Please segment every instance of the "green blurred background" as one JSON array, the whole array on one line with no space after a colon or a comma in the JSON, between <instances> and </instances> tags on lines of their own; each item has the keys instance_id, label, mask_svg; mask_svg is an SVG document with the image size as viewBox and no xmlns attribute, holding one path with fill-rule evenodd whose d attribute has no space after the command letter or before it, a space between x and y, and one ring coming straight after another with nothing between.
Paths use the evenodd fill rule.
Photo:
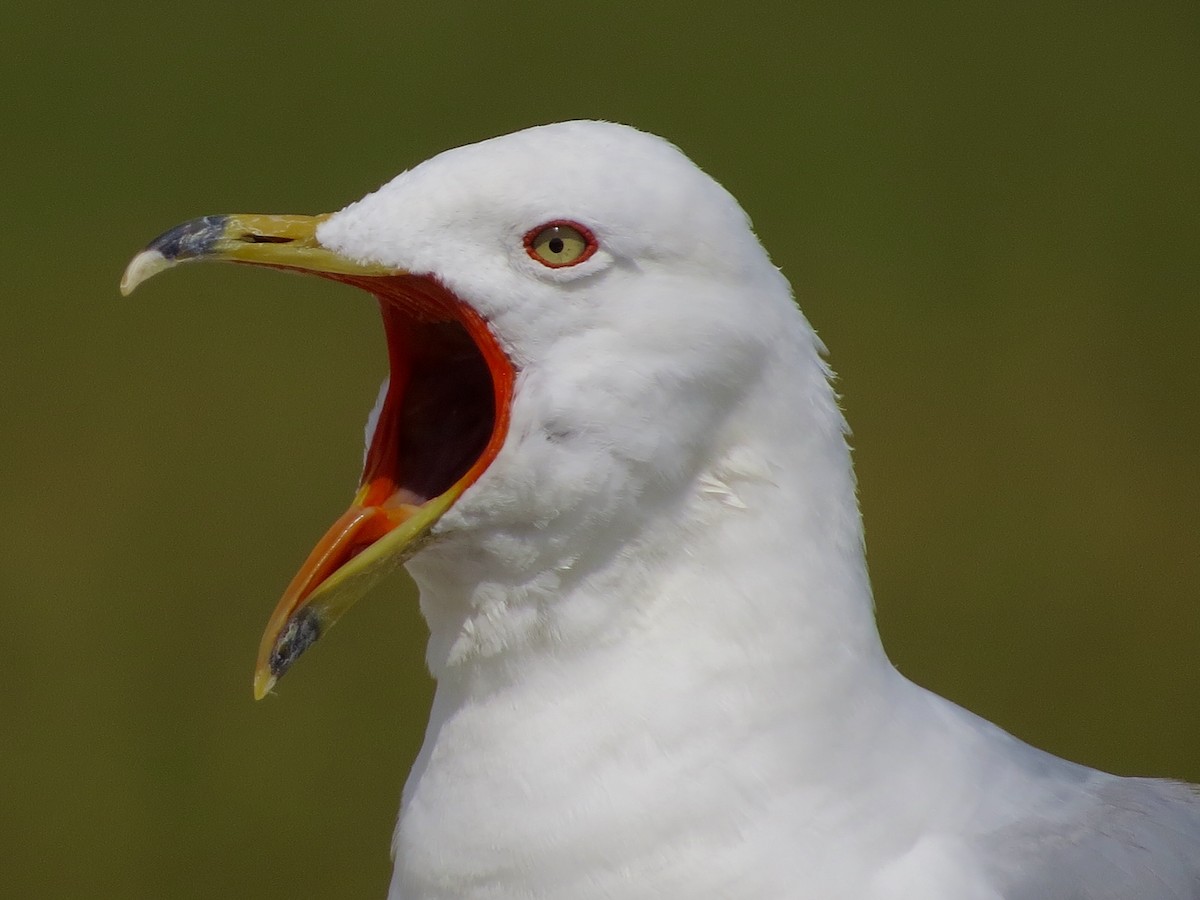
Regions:
<instances>
[{"instance_id":1,"label":"green blurred background","mask_svg":"<svg viewBox=\"0 0 1200 900\"><path fill-rule=\"evenodd\" d=\"M126 259L166 226L210 211L314 212L335 209L438 150L536 123L580 116L621 120L670 137L741 199L829 347L852 425L881 626L895 662L911 676L1054 752L1111 770L1200 779L1200 561L1194 524L1200 505L1200 291L1200 5L1188 2L925 4L658 3L630 4L116 3L4 5L1 15L4 324L0 329L1 722L0 895L19 897L383 897L390 868L387 849L401 784L418 746L432 688L422 666L424 629L402 576L364 603L261 705L251 702L250 675L259 634L282 587L355 488L363 420L385 366L380 327L368 298L326 283L216 265L171 273L124 301L116 286Z\"/></svg>"}]
</instances>

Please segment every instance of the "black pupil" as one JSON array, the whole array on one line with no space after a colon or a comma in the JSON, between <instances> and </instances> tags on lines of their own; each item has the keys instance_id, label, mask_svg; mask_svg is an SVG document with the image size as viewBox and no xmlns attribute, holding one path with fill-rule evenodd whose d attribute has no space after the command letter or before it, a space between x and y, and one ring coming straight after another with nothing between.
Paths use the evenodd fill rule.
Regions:
<instances>
[{"instance_id":1,"label":"black pupil","mask_svg":"<svg viewBox=\"0 0 1200 900\"><path fill-rule=\"evenodd\" d=\"M562 238L558 237L553 237L548 243L548 249L555 254L559 254L563 252L564 248L564 242Z\"/></svg>"}]
</instances>

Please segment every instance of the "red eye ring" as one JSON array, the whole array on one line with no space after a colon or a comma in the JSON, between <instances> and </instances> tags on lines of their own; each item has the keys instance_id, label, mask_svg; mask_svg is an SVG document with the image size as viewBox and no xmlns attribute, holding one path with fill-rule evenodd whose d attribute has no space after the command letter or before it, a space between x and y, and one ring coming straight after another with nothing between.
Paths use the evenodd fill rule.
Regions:
<instances>
[{"instance_id":1,"label":"red eye ring","mask_svg":"<svg viewBox=\"0 0 1200 900\"><path fill-rule=\"evenodd\" d=\"M589 259L598 249L598 243L592 231L581 224L570 220L558 219L544 223L530 230L524 235L523 243L528 255L538 263L549 268L564 268L577 265Z\"/></svg>"}]
</instances>

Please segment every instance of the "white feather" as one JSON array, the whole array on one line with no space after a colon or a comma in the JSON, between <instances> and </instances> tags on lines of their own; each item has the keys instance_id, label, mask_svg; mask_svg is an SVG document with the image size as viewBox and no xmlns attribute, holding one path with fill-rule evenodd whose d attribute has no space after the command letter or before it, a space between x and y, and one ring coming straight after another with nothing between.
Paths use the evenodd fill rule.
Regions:
<instances>
[{"instance_id":1,"label":"white feather","mask_svg":"<svg viewBox=\"0 0 1200 900\"><path fill-rule=\"evenodd\" d=\"M380 387L373 405L369 413L364 429L363 467L365 467L367 457L390 384L390 376L385 378Z\"/></svg>"},{"instance_id":2,"label":"white feather","mask_svg":"<svg viewBox=\"0 0 1200 900\"><path fill-rule=\"evenodd\" d=\"M438 684L426 741L408 781L396 834L392 900L668 898L832 899L1200 898L1200 807L1190 789L1165 782L1118 779L1044 754L901 677L886 659L876 630L845 426L816 337L731 196L668 143L619 125L577 122L538 128L448 152L416 168L323 223L319 240L344 254L434 276L483 315L520 371L507 441L491 467L437 525L437 539L409 563L431 631L428 660ZM601 249L583 265L551 270L530 259L520 237L539 224L565 218L592 229Z\"/></svg>"}]
</instances>

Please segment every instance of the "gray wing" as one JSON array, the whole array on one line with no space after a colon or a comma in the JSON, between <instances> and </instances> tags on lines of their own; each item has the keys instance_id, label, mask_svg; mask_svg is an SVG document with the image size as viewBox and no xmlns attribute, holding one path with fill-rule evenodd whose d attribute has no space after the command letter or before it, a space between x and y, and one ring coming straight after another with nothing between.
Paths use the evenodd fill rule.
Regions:
<instances>
[{"instance_id":1,"label":"gray wing","mask_svg":"<svg viewBox=\"0 0 1200 900\"><path fill-rule=\"evenodd\" d=\"M1082 794L1061 814L1026 818L989 835L987 858L1000 894L1007 900L1200 900L1200 787L1172 781L1110 776L1098 772L1082 786Z\"/></svg>"}]
</instances>

